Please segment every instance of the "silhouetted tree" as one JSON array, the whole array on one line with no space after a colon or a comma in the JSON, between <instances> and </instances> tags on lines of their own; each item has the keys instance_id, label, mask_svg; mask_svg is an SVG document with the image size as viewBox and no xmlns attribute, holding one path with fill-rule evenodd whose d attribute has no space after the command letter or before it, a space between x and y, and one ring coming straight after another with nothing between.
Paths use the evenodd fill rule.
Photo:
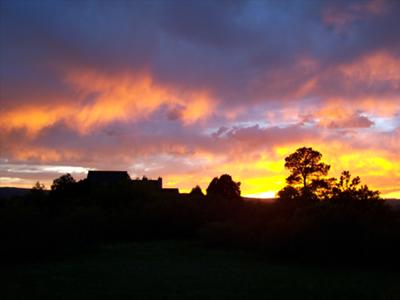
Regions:
<instances>
[{"instance_id":1,"label":"silhouetted tree","mask_svg":"<svg viewBox=\"0 0 400 300\"><path fill-rule=\"evenodd\" d=\"M341 175L338 181L336 178L333 184L332 189L332 193L335 194L349 193L353 192L357 190L357 186L361 183L360 177L357 176L352 179L351 180L351 175L349 171L342 171Z\"/></svg>"},{"instance_id":2,"label":"silhouetted tree","mask_svg":"<svg viewBox=\"0 0 400 300\"><path fill-rule=\"evenodd\" d=\"M41 183L38 180L32 188L31 191L34 192L43 192L45 189L45 185Z\"/></svg>"},{"instance_id":3,"label":"silhouetted tree","mask_svg":"<svg viewBox=\"0 0 400 300\"><path fill-rule=\"evenodd\" d=\"M220 196L227 199L241 199L240 182L237 182L233 181L231 176L227 174L225 174L219 177L212 178L214 179L210 182L210 183L207 189L207 195L211 195Z\"/></svg>"},{"instance_id":4,"label":"silhouetted tree","mask_svg":"<svg viewBox=\"0 0 400 300\"><path fill-rule=\"evenodd\" d=\"M315 198L321 200L326 200L330 198L332 194L332 189L336 180L336 178L331 177L333 178L324 178L314 179L311 184L311 188L309 194L310 194Z\"/></svg>"},{"instance_id":5,"label":"silhouetted tree","mask_svg":"<svg viewBox=\"0 0 400 300\"><path fill-rule=\"evenodd\" d=\"M61 192L67 190L76 182L74 178L68 173L67 174L60 176L60 177L53 180L53 184L51 186L51 190L57 192Z\"/></svg>"},{"instance_id":6,"label":"silhouetted tree","mask_svg":"<svg viewBox=\"0 0 400 300\"><path fill-rule=\"evenodd\" d=\"M300 192L295 188L291 186L285 186L283 189L278 192L278 201L282 203L291 203L297 200L300 196Z\"/></svg>"},{"instance_id":7,"label":"silhouetted tree","mask_svg":"<svg viewBox=\"0 0 400 300\"><path fill-rule=\"evenodd\" d=\"M367 185L361 185L360 187L361 182L360 177L357 176L351 179L351 175L349 171L343 171L341 175L339 180L336 180L333 186L332 191L332 200L339 202L364 201L374 202L380 200L379 191L373 191L369 189Z\"/></svg>"},{"instance_id":8,"label":"silhouetted tree","mask_svg":"<svg viewBox=\"0 0 400 300\"><path fill-rule=\"evenodd\" d=\"M316 193L320 188L329 188L329 183L322 178L328 174L330 166L320 161L323 155L319 152L312 149L312 148L303 147L298 149L287 157L285 159L285 168L289 170L292 173L286 178L286 182L291 186L297 188L302 192L302 196L310 198L317 197Z\"/></svg>"},{"instance_id":9,"label":"silhouetted tree","mask_svg":"<svg viewBox=\"0 0 400 300\"><path fill-rule=\"evenodd\" d=\"M201 188L199 188L201 187L197 185L193 188L192 189L190 193L190 195L195 196L204 196L204 194Z\"/></svg>"},{"instance_id":10,"label":"silhouetted tree","mask_svg":"<svg viewBox=\"0 0 400 300\"><path fill-rule=\"evenodd\" d=\"M27 203L30 203L35 205L40 208L45 204L46 200L46 196L45 185L39 182L39 181L35 183L35 185L31 188L30 192L26 198L27 198Z\"/></svg>"}]
</instances>

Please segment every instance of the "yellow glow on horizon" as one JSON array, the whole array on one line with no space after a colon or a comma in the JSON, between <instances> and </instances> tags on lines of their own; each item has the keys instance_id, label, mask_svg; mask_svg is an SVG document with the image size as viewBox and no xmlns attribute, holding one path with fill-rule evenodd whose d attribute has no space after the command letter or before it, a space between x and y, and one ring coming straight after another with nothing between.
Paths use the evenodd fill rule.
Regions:
<instances>
[{"instance_id":1,"label":"yellow glow on horizon","mask_svg":"<svg viewBox=\"0 0 400 300\"><path fill-rule=\"evenodd\" d=\"M277 175L271 175L263 177L243 179L242 182L242 194L247 195L252 195L266 193L276 193L285 186L285 174L279 174Z\"/></svg>"},{"instance_id":2,"label":"yellow glow on horizon","mask_svg":"<svg viewBox=\"0 0 400 300\"><path fill-rule=\"evenodd\" d=\"M271 191L265 191L267 192L263 192L252 194L247 194L241 195L244 197L252 198L267 199L275 198L276 195L275 192Z\"/></svg>"},{"instance_id":3,"label":"yellow glow on horizon","mask_svg":"<svg viewBox=\"0 0 400 300\"><path fill-rule=\"evenodd\" d=\"M33 187L35 183L40 180L30 179L21 178L13 177L0 177L0 187L8 187L25 188L29 189ZM43 181L39 181L44 184L45 184L45 188L48 189L50 188L51 184L52 181L48 181L47 180Z\"/></svg>"},{"instance_id":4,"label":"yellow glow on horizon","mask_svg":"<svg viewBox=\"0 0 400 300\"><path fill-rule=\"evenodd\" d=\"M389 199L391 198L396 199L400 199L400 191L395 191L397 192L391 192L383 195L383 198Z\"/></svg>"},{"instance_id":5,"label":"yellow glow on horizon","mask_svg":"<svg viewBox=\"0 0 400 300\"><path fill-rule=\"evenodd\" d=\"M231 175L235 181L241 181L241 190L243 195L253 195L265 193L276 193L285 186L285 178L290 174L284 167L284 158L297 149L299 145L285 145L274 148L272 154L262 154L241 159L237 159L228 163L225 156L213 154L204 150L189 154L186 148L177 144L173 152L184 156L189 155L191 161L195 162L194 169L188 173L183 172L175 173L164 173L164 187L179 188L181 192L189 192L194 186L200 185L204 192L212 178L226 173ZM372 189L381 191L381 197L397 197L400 190L400 158L394 158L387 153L380 151L346 149L343 145L337 144L309 143L308 145L319 151L323 154L322 160L332 166L328 177L339 177L342 170L349 170L353 176L361 176L362 184L366 184ZM57 162L65 160L78 160L80 156L79 152L72 152L66 149L59 152L53 149L38 147L34 147L27 149L17 148L13 150L15 158L22 161L27 161L34 159L44 163ZM2 186L15 186L32 187L37 180L33 178L11 182L10 180L0 182ZM156 177L160 175L156 174L144 174ZM128 162L130 158L123 158ZM49 178L50 183L54 178Z\"/></svg>"}]
</instances>

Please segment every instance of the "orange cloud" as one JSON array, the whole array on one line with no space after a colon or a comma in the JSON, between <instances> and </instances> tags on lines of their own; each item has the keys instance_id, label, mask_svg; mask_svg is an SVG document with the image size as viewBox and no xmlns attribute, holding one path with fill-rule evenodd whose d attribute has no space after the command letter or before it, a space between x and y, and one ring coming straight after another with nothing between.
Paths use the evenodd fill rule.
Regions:
<instances>
[{"instance_id":1,"label":"orange cloud","mask_svg":"<svg viewBox=\"0 0 400 300\"><path fill-rule=\"evenodd\" d=\"M76 91L75 96L68 104L55 102L50 106L21 106L1 112L0 128L8 130L24 128L32 135L37 134L42 129L52 125L59 121L63 121L70 127L84 134L94 128L116 121L137 121L146 118L163 105L173 107L179 105L180 109L180 117L184 124L191 124L207 118L212 112L216 101L204 90L196 90L184 91L156 83L148 73L138 74L126 74L111 76L89 71L72 71L66 75L66 82Z\"/></svg>"},{"instance_id":2,"label":"orange cloud","mask_svg":"<svg viewBox=\"0 0 400 300\"><path fill-rule=\"evenodd\" d=\"M363 57L356 61L352 63L340 66L339 71L345 76L352 79L359 80L372 83L381 82L392 82L398 89L400 86L400 58L395 57L383 51L380 51Z\"/></svg>"},{"instance_id":3,"label":"orange cloud","mask_svg":"<svg viewBox=\"0 0 400 300\"><path fill-rule=\"evenodd\" d=\"M18 129L23 128L27 130L30 136L34 135L44 128L52 125L58 121L64 119L66 115L70 116L70 109L66 108L61 105L56 107L43 106L41 107L24 105L17 108L4 111L0 111L0 128L8 131L14 129Z\"/></svg>"},{"instance_id":4,"label":"orange cloud","mask_svg":"<svg viewBox=\"0 0 400 300\"><path fill-rule=\"evenodd\" d=\"M369 0L371 1L360 3L356 3L342 7L335 7L335 3L324 11L322 17L324 22L329 25L334 26L337 31L343 31L347 25L355 21L364 19L371 15L382 15L386 10L386 5L385 0Z\"/></svg>"},{"instance_id":5,"label":"orange cloud","mask_svg":"<svg viewBox=\"0 0 400 300\"><path fill-rule=\"evenodd\" d=\"M14 160L21 161L28 161L33 160L38 162L47 163L53 163L67 160L71 161L76 160L80 160L81 156L79 152L68 149L64 149L61 151L54 149L39 146L25 147L12 146L12 149L8 150L12 153Z\"/></svg>"}]
</instances>

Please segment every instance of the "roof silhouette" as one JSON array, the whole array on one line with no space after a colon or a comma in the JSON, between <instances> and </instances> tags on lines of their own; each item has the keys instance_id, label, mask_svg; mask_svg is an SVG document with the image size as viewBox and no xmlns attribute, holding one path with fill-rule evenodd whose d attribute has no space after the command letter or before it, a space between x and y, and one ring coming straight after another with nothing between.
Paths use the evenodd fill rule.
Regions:
<instances>
[{"instance_id":1,"label":"roof silhouette","mask_svg":"<svg viewBox=\"0 0 400 300\"><path fill-rule=\"evenodd\" d=\"M87 180L92 183L114 183L124 181L128 181L131 179L127 171L89 171L87 176Z\"/></svg>"}]
</instances>

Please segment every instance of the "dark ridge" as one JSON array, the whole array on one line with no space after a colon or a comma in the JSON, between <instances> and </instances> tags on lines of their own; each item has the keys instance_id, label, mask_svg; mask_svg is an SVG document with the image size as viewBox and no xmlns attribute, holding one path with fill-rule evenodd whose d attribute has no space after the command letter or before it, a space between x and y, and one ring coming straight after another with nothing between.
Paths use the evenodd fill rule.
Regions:
<instances>
[{"instance_id":1,"label":"dark ridge","mask_svg":"<svg viewBox=\"0 0 400 300\"><path fill-rule=\"evenodd\" d=\"M24 196L28 194L30 190L31 189L26 188L8 187L0 187L0 199L7 199L15 197Z\"/></svg>"}]
</instances>

